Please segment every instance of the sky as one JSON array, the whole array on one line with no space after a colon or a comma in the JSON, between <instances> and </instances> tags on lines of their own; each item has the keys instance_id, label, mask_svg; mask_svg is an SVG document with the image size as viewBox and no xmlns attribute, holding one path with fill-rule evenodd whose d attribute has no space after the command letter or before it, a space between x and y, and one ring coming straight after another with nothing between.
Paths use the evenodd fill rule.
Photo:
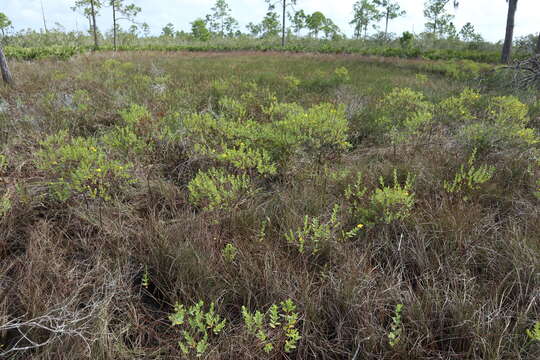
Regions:
<instances>
[{"instance_id":1,"label":"sky","mask_svg":"<svg viewBox=\"0 0 540 360\"><path fill-rule=\"evenodd\" d=\"M43 28L40 2L43 2L48 27L52 28L56 22L68 30L88 30L88 21L80 15L70 10L76 0L0 0L0 12L4 13L12 20L15 30L30 28L37 30ZM199 17L205 17L216 0L127 0L128 3L134 3L142 8L142 13L136 18L139 23L145 22L149 24L153 34L159 34L162 27L168 23L174 24L176 30L190 31L190 22ZM459 30L465 23L471 22L486 40L495 42L504 38L507 10L507 3L503 0L461 0L459 9L455 11L449 6L456 16L454 23ZM308 12L320 11L330 18L350 37L354 29L349 24L352 17L352 8L356 0L297 0L296 10L303 9ZM390 23L389 31L400 34L404 31L419 33L424 30L423 4L425 0L399 0L400 5L407 11L407 15ZM540 0L519 0L516 20L515 37L540 32L540 22L538 18L540 11ZM239 22L243 31L249 22L259 23L265 15L267 6L264 0L228 0L233 15ZM98 20L98 27L103 31L111 28L110 9L104 8ZM126 29L130 24L124 22L123 24Z\"/></svg>"}]
</instances>

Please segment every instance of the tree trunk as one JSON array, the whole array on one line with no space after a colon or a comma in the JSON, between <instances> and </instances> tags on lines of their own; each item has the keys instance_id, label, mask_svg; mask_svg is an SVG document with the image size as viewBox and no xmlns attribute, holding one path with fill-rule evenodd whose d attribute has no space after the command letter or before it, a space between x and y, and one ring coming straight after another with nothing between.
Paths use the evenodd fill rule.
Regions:
<instances>
[{"instance_id":1,"label":"tree trunk","mask_svg":"<svg viewBox=\"0 0 540 360\"><path fill-rule=\"evenodd\" d=\"M511 54L513 42L513 37L515 22L515 15L516 13L518 0L509 0L509 4L507 22L505 39L502 51L501 62L504 63L509 63L511 58Z\"/></svg>"},{"instance_id":2,"label":"tree trunk","mask_svg":"<svg viewBox=\"0 0 540 360\"><path fill-rule=\"evenodd\" d=\"M99 48L97 32L96 15L95 11L94 0L90 0L91 8L91 14L93 26L94 46L94 50L96 50Z\"/></svg>"},{"instance_id":3,"label":"tree trunk","mask_svg":"<svg viewBox=\"0 0 540 360\"><path fill-rule=\"evenodd\" d=\"M3 81L7 83L9 85L13 85L13 79L8 67L7 61L3 51L2 47L0 47L0 69L2 76Z\"/></svg>"},{"instance_id":4,"label":"tree trunk","mask_svg":"<svg viewBox=\"0 0 540 360\"><path fill-rule=\"evenodd\" d=\"M536 54L540 54L540 32L539 34L536 47L535 52Z\"/></svg>"},{"instance_id":5,"label":"tree trunk","mask_svg":"<svg viewBox=\"0 0 540 360\"><path fill-rule=\"evenodd\" d=\"M385 40L387 40L388 28L389 21L389 17L390 13L388 9L386 15L385 33Z\"/></svg>"},{"instance_id":6,"label":"tree trunk","mask_svg":"<svg viewBox=\"0 0 540 360\"><path fill-rule=\"evenodd\" d=\"M286 21L286 0L283 0L282 6L283 4L282 25L282 47L286 46L285 45L285 39Z\"/></svg>"},{"instance_id":7,"label":"tree trunk","mask_svg":"<svg viewBox=\"0 0 540 360\"><path fill-rule=\"evenodd\" d=\"M116 4L113 0L112 4L113 18L113 47L114 51L117 51L117 31L116 12Z\"/></svg>"},{"instance_id":8,"label":"tree trunk","mask_svg":"<svg viewBox=\"0 0 540 360\"><path fill-rule=\"evenodd\" d=\"M44 27L45 32L48 33L48 30L46 20L45 13L43 5L43 0L41 0L41 8L43 21Z\"/></svg>"}]
</instances>

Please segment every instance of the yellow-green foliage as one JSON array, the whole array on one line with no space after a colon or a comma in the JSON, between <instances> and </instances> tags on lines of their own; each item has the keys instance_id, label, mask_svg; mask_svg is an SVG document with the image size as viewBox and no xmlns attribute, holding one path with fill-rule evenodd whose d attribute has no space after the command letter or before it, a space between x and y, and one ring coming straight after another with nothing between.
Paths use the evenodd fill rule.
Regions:
<instances>
[{"instance_id":1,"label":"yellow-green foliage","mask_svg":"<svg viewBox=\"0 0 540 360\"><path fill-rule=\"evenodd\" d=\"M480 150L509 147L525 147L536 144L540 141L536 130L526 127L529 121L528 115L528 107L513 96L502 96L504 97L482 98L479 102L483 105L481 110L476 109L476 114L460 131L458 135L459 139L467 145ZM475 106L469 106L469 110Z\"/></svg>"},{"instance_id":2,"label":"yellow-green foliage","mask_svg":"<svg viewBox=\"0 0 540 360\"><path fill-rule=\"evenodd\" d=\"M150 120L151 116L146 108L138 105L133 105L128 109L120 112L121 117L125 126L116 126L104 134L102 138L103 143L120 152L123 156L130 157L137 155L141 156L152 151L152 146L145 138L150 137L153 133L154 129L151 128L152 124Z\"/></svg>"},{"instance_id":3,"label":"yellow-green foliage","mask_svg":"<svg viewBox=\"0 0 540 360\"><path fill-rule=\"evenodd\" d=\"M105 151L94 138L70 137L65 130L49 137L40 143L42 148L37 154L36 163L39 169L46 172L52 179L49 183L50 190L58 200L63 201L77 194L83 194L88 197L109 200L115 190L119 190L124 185L133 181L129 172L131 165L110 159Z\"/></svg>"},{"instance_id":4,"label":"yellow-green foliage","mask_svg":"<svg viewBox=\"0 0 540 360\"><path fill-rule=\"evenodd\" d=\"M449 194L457 193L463 195L465 201L467 200L469 195L474 191L479 189L481 185L491 180L495 171L495 166L482 165L477 168L475 165L477 149L474 149L466 164L462 164L459 170L455 175L453 180L451 182L445 181L444 184L444 188Z\"/></svg>"},{"instance_id":5,"label":"yellow-green foliage","mask_svg":"<svg viewBox=\"0 0 540 360\"><path fill-rule=\"evenodd\" d=\"M265 149L256 149L252 147L249 147L245 144L241 142L236 147L230 148L226 146L222 147L222 152L215 157L220 161L233 166L238 169L244 170L255 169L260 175L272 175L276 174L277 170L275 163L273 163L271 156Z\"/></svg>"},{"instance_id":6,"label":"yellow-green foliage","mask_svg":"<svg viewBox=\"0 0 540 360\"><path fill-rule=\"evenodd\" d=\"M187 307L181 304L175 304L174 313L168 317L174 327L178 327L182 328L181 337L178 344L184 356L193 355L200 357L209 349L211 338L217 336L224 328L226 324L226 320L221 318L216 312L214 303L210 304L208 311L203 311L204 301L200 301L193 306Z\"/></svg>"},{"instance_id":7,"label":"yellow-green foliage","mask_svg":"<svg viewBox=\"0 0 540 360\"><path fill-rule=\"evenodd\" d=\"M229 243L222 249L222 255L225 261L229 263L233 263L236 258L238 251L238 250L233 244Z\"/></svg>"},{"instance_id":8,"label":"yellow-green foliage","mask_svg":"<svg viewBox=\"0 0 540 360\"><path fill-rule=\"evenodd\" d=\"M2 217L6 215L10 210L12 206L12 203L9 197L8 198L8 193L3 191L1 185L0 187L0 217ZM3 171L5 170L8 164L8 160L6 156L0 153L0 186L1 184L1 179Z\"/></svg>"},{"instance_id":9,"label":"yellow-green foliage","mask_svg":"<svg viewBox=\"0 0 540 360\"><path fill-rule=\"evenodd\" d=\"M303 227L299 228L295 231L291 230L284 236L289 243L297 247L300 253L308 252L315 256L323 247L328 245L332 241L337 241L351 238L357 235L359 231L363 228L363 224L359 224L352 230L345 232L338 217L339 213L340 207L336 204L328 221L322 221L317 217L313 217L305 216Z\"/></svg>"},{"instance_id":10,"label":"yellow-green foliage","mask_svg":"<svg viewBox=\"0 0 540 360\"><path fill-rule=\"evenodd\" d=\"M0 153L0 174L2 173L7 166L8 162L7 157L4 155Z\"/></svg>"},{"instance_id":11,"label":"yellow-green foliage","mask_svg":"<svg viewBox=\"0 0 540 360\"><path fill-rule=\"evenodd\" d=\"M528 329L527 328L526 333L531 340L540 342L540 321L537 321L534 325L532 329Z\"/></svg>"},{"instance_id":12,"label":"yellow-green foliage","mask_svg":"<svg viewBox=\"0 0 540 360\"><path fill-rule=\"evenodd\" d=\"M379 180L380 186L371 193L368 190L363 184L362 174L358 173L356 182L348 186L345 191L345 197L351 204L350 213L362 222L368 225L373 225L377 223L384 223L389 224L395 221L400 221L405 219L410 216L413 207L415 203L415 196L412 191L414 179L412 175L408 174L403 185L398 180L397 170L393 171L393 185L386 185L382 176Z\"/></svg>"},{"instance_id":13,"label":"yellow-green foliage","mask_svg":"<svg viewBox=\"0 0 540 360\"><path fill-rule=\"evenodd\" d=\"M400 341L403 330L402 323L402 316L403 304L397 304L395 310L393 318L392 316L392 321L391 330L388 334L389 345L394 348Z\"/></svg>"},{"instance_id":14,"label":"yellow-green foliage","mask_svg":"<svg viewBox=\"0 0 540 360\"><path fill-rule=\"evenodd\" d=\"M333 75L336 82L336 83L341 84L347 83L351 81L351 78L348 69L345 67L338 67L340 68L336 68Z\"/></svg>"},{"instance_id":15,"label":"yellow-green foliage","mask_svg":"<svg viewBox=\"0 0 540 360\"><path fill-rule=\"evenodd\" d=\"M255 192L250 178L246 175L236 175L228 173L222 169L212 168L207 171L199 171L193 180L188 184L188 188L190 195L190 199L193 204L202 208L207 211L216 210L223 210L230 209L236 206L245 198L251 195Z\"/></svg>"},{"instance_id":16,"label":"yellow-green foliage","mask_svg":"<svg viewBox=\"0 0 540 360\"><path fill-rule=\"evenodd\" d=\"M524 126L528 123L528 109L527 105L521 102L517 97L511 96L502 96L490 99L486 112L488 120L494 123L499 124L507 123Z\"/></svg>"},{"instance_id":17,"label":"yellow-green foliage","mask_svg":"<svg viewBox=\"0 0 540 360\"><path fill-rule=\"evenodd\" d=\"M386 185L382 176L380 179L380 188L377 188L371 196L371 205L377 216L378 220L389 224L396 220L403 220L409 216L415 202L415 197L412 189L414 178L408 173L404 186L398 182L397 170L394 170L393 175L393 186Z\"/></svg>"},{"instance_id":18,"label":"yellow-green foliage","mask_svg":"<svg viewBox=\"0 0 540 360\"><path fill-rule=\"evenodd\" d=\"M295 90L300 86L301 82L299 79L292 75L289 75L284 77L284 81L286 82L288 86L291 90Z\"/></svg>"},{"instance_id":19,"label":"yellow-green foliage","mask_svg":"<svg viewBox=\"0 0 540 360\"><path fill-rule=\"evenodd\" d=\"M301 336L297 327L299 319L299 315L296 311L296 306L292 300L289 299L282 302L278 305L274 304L270 306L269 310L264 314L257 310L255 313L251 313L245 306L242 306L242 314L244 321L244 327L247 333L257 339L259 344L266 353L283 350L287 353L292 352L296 348Z\"/></svg>"},{"instance_id":20,"label":"yellow-green foliage","mask_svg":"<svg viewBox=\"0 0 540 360\"><path fill-rule=\"evenodd\" d=\"M435 110L440 121L453 125L465 122L469 122L477 118L478 112L481 108L479 106L482 100L482 96L475 90L466 88L463 92L456 96L450 97L442 101L437 105Z\"/></svg>"},{"instance_id":21,"label":"yellow-green foliage","mask_svg":"<svg viewBox=\"0 0 540 360\"><path fill-rule=\"evenodd\" d=\"M221 98L220 97L218 105L222 115L236 120L244 120L247 116L247 110L244 104L239 101L227 96L225 96Z\"/></svg>"},{"instance_id":22,"label":"yellow-green foliage","mask_svg":"<svg viewBox=\"0 0 540 360\"><path fill-rule=\"evenodd\" d=\"M408 137L417 133L424 126L432 120L433 114L433 106L425 97L422 93L416 92L408 88L395 88L379 102L379 115L377 122L382 129L387 132L393 144L400 143L404 141Z\"/></svg>"},{"instance_id":23,"label":"yellow-green foliage","mask_svg":"<svg viewBox=\"0 0 540 360\"><path fill-rule=\"evenodd\" d=\"M275 104L270 108L266 110L270 118L279 118L269 122L258 122L251 120L240 120L225 116L218 118L207 113L191 115L184 120L184 126L196 152L224 161L239 169L253 168L262 174L272 174L276 172L279 165L284 165L293 155L301 153L322 162L328 155L341 152L350 146L347 141L348 133L348 124L343 107L336 107L330 104L321 104L306 110L295 104Z\"/></svg>"}]
</instances>

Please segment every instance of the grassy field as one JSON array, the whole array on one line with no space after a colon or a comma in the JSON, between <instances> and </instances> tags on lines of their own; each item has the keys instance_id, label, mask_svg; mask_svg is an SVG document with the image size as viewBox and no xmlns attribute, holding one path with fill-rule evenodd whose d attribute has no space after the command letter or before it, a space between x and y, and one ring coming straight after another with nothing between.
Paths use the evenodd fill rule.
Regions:
<instances>
[{"instance_id":1,"label":"grassy field","mask_svg":"<svg viewBox=\"0 0 540 360\"><path fill-rule=\"evenodd\" d=\"M510 93L479 85L478 79L468 80L466 64L347 56L241 52L217 53L103 52L76 56L67 61L45 60L10 63L17 82L14 88L0 87L0 357L19 359L534 359L540 358L540 161L539 146L540 100L536 92Z\"/></svg>"}]
</instances>

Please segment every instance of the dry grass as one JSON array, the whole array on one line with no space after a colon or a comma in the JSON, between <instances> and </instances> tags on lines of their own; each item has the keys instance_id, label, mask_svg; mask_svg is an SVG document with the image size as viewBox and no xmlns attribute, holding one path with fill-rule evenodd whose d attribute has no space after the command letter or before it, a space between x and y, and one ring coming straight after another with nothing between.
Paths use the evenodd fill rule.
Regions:
<instances>
[{"instance_id":1,"label":"dry grass","mask_svg":"<svg viewBox=\"0 0 540 360\"><path fill-rule=\"evenodd\" d=\"M485 153L482 160L497 167L496 177L468 201L445 193L441 187L467 158L468 152L444 129L438 129L427 144L400 147L395 156L391 148L380 144L370 131L377 100L395 86L406 86L423 92L434 102L459 91L464 85L433 75L426 82L418 81L413 70L387 63L364 61L356 57L268 54L159 54L135 53L83 55L65 62L47 61L11 64L18 84L14 89L0 88L0 100L10 105L0 116L0 152L10 160L6 170L0 170L0 192L12 199L12 208L0 221L0 350L3 357L17 359L179 359L179 332L167 321L176 301L191 304L199 300L218 303L219 312L230 324L203 358L222 359L538 359L540 346L527 338L524 331L540 319L540 207L532 192L529 153L512 149ZM186 186L199 169L206 167L205 159L189 157L184 139L158 144L150 156L135 159L134 177L140 180L107 203L82 201L79 197L60 204L47 194L47 177L33 163L41 139L64 128L77 136L94 136L120 122L119 112L134 103L146 106L156 119L199 112L217 112L212 85L217 78L233 83L227 94L238 99L245 90L242 85L254 80L261 89L271 91L283 102L296 102L306 107L325 101L346 104L351 123L351 142L356 146L328 165L326 173L301 161L291 162L284 173L266 181L264 190L233 211L209 215L189 203ZM315 257L300 253L284 240L285 233L302 225L304 215L328 217L333 204L347 205L342 192L362 170L368 187L376 187L380 175L389 179L394 169L415 174L416 205L406 220L369 227L351 241L335 242ZM260 310L288 298L294 299L300 313L302 338L296 352L267 355L242 331L241 305ZM318 72L330 74L340 66L348 67L352 80L346 87L314 82ZM397 303L404 304L402 341L390 348L387 338ZM83 88L90 97L83 112L71 109L68 98ZM133 66L119 77L102 66L111 57ZM230 242L239 250L233 263L224 262L221 251ZM281 79L292 74L303 84L292 92ZM163 76L163 92L147 84ZM342 177L329 176L347 168L351 173ZM142 286L143 273L149 273L149 287ZM347 225L355 225L345 215ZM259 234L264 222L264 237Z\"/></svg>"}]
</instances>

